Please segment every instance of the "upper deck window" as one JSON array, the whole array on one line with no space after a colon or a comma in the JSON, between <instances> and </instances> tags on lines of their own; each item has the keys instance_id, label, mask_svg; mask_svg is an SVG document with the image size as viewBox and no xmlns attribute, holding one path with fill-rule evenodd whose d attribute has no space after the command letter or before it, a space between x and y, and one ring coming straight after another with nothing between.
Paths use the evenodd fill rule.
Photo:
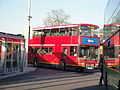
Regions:
<instances>
[{"instance_id":1,"label":"upper deck window","mask_svg":"<svg viewBox=\"0 0 120 90\"><path fill-rule=\"evenodd\" d=\"M78 27L72 27L74 28L70 28L70 36L76 36L78 31Z\"/></svg>"},{"instance_id":2,"label":"upper deck window","mask_svg":"<svg viewBox=\"0 0 120 90\"><path fill-rule=\"evenodd\" d=\"M51 36L59 36L59 29L51 29Z\"/></svg>"},{"instance_id":3,"label":"upper deck window","mask_svg":"<svg viewBox=\"0 0 120 90\"><path fill-rule=\"evenodd\" d=\"M69 34L69 28L61 28L60 31L60 36L68 36Z\"/></svg>"},{"instance_id":4,"label":"upper deck window","mask_svg":"<svg viewBox=\"0 0 120 90\"><path fill-rule=\"evenodd\" d=\"M118 29L119 31L119 27L120 25L118 24L111 24L109 25L105 25L104 28L104 36L110 36L114 34Z\"/></svg>"},{"instance_id":5,"label":"upper deck window","mask_svg":"<svg viewBox=\"0 0 120 90\"><path fill-rule=\"evenodd\" d=\"M50 30L43 30L43 34L44 32L43 36L50 36L51 32L50 34Z\"/></svg>"},{"instance_id":6,"label":"upper deck window","mask_svg":"<svg viewBox=\"0 0 120 90\"><path fill-rule=\"evenodd\" d=\"M82 25L81 24L80 28L79 32L80 30L80 35L85 36L93 36L97 37L98 36L95 30L97 30L99 28L95 26L86 25Z\"/></svg>"},{"instance_id":7,"label":"upper deck window","mask_svg":"<svg viewBox=\"0 0 120 90\"><path fill-rule=\"evenodd\" d=\"M33 37L48 36L76 36L78 31L78 28L76 27L72 28L64 28L52 29L48 29L35 31L34 30Z\"/></svg>"},{"instance_id":8,"label":"upper deck window","mask_svg":"<svg viewBox=\"0 0 120 90\"><path fill-rule=\"evenodd\" d=\"M34 31L33 36L34 37L43 36L44 34L45 33L41 30L42 31Z\"/></svg>"},{"instance_id":9,"label":"upper deck window","mask_svg":"<svg viewBox=\"0 0 120 90\"><path fill-rule=\"evenodd\" d=\"M48 28L46 28L39 30L34 31L34 32L33 36L35 37L38 36L36 37L41 36L75 36L79 35L86 36L92 36L90 35L95 36L96 35L97 36L95 31L97 31L98 27L97 26L89 25L82 25L78 26L80 25L76 26L78 25L71 27L72 26L68 27L70 26L65 27L67 26L58 27L54 26L57 28L52 27Z\"/></svg>"}]
</instances>

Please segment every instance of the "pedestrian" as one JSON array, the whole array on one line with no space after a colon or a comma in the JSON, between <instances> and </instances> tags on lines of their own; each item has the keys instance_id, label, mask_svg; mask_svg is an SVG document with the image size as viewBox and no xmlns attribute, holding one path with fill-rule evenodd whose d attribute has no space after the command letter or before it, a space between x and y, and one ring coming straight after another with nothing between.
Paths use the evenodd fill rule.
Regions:
<instances>
[{"instance_id":1,"label":"pedestrian","mask_svg":"<svg viewBox=\"0 0 120 90\"><path fill-rule=\"evenodd\" d=\"M104 61L103 55L100 55L100 59L99 64L101 75L99 81L99 86L102 86L103 76L103 67L104 63L103 59Z\"/></svg>"}]
</instances>

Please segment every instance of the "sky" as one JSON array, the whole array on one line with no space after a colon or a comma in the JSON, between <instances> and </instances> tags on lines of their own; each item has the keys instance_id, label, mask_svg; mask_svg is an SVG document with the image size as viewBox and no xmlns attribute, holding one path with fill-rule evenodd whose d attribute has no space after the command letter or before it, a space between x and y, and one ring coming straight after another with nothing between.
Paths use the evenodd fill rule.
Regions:
<instances>
[{"instance_id":1,"label":"sky","mask_svg":"<svg viewBox=\"0 0 120 90\"><path fill-rule=\"evenodd\" d=\"M70 15L70 22L73 24L86 23L98 25L101 28L103 28L104 22L104 12L106 5L108 1L109 0L31 0L31 17L32 15L31 23L31 27L43 27L43 19L48 15L46 14L52 10L63 9L66 14ZM0 32L10 33L15 34L22 34L24 33L26 29L25 29L28 25L28 14L29 0L0 0Z\"/></svg>"}]
</instances>

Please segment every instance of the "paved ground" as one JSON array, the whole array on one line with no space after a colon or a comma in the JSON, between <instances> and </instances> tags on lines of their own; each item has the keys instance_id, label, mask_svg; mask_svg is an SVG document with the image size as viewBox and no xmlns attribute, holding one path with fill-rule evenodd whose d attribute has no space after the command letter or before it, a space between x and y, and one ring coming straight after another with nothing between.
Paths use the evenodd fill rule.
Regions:
<instances>
[{"instance_id":1,"label":"paved ground","mask_svg":"<svg viewBox=\"0 0 120 90\"><path fill-rule=\"evenodd\" d=\"M1 75L0 76L0 80L6 78L15 76L24 74L35 70L36 68L31 66L30 64L29 67L26 67L23 72L17 72L9 74Z\"/></svg>"},{"instance_id":2,"label":"paved ground","mask_svg":"<svg viewBox=\"0 0 120 90\"><path fill-rule=\"evenodd\" d=\"M95 72L91 71L87 72L89 71L83 73L71 71L59 71L54 69L40 68L39 69L26 73L22 75L18 75L13 77L0 80L0 90L107 90L106 87L102 86L98 86L98 82L100 74L99 72Z\"/></svg>"}]
</instances>

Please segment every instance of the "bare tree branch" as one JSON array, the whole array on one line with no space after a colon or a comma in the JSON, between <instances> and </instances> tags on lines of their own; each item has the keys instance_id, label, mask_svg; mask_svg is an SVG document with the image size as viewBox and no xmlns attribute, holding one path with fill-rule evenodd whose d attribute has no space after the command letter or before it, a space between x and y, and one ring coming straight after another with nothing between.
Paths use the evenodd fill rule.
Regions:
<instances>
[{"instance_id":1,"label":"bare tree branch","mask_svg":"<svg viewBox=\"0 0 120 90\"><path fill-rule=\"evenodd\" d=\"M57 9L59 10L51 10L51 11L47 13L47 17L43 19L43 25L48 26L62 25L70 24L70 22L68 22L68 21L70 17L69 15L65 14L65 12L61 9Z\"/></svg>"}]
</instances>

